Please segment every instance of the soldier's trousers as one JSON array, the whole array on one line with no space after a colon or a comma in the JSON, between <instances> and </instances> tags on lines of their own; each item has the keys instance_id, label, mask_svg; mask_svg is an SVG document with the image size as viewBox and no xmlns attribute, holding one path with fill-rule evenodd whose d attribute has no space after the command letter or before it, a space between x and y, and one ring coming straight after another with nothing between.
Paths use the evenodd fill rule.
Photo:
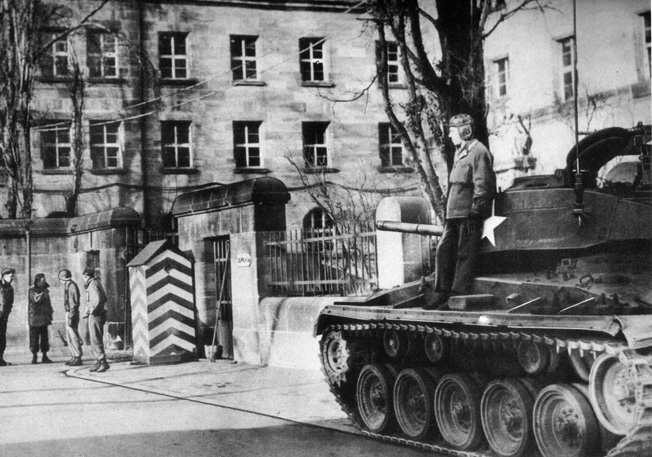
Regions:
<instances>
[{"instance_id":1,"label":"soldier's trousers","mask_svg":"<svg viewBox=\"0 0 652 457\"><path fill-rule=\"evenodd\" d=\"M468 234L468 225L478 223L467 219L460 219L456 220L446 220L444 231L438 243L436 254L436 266L435 289L438 292L457 294L461 295L470 293L478 257L482 234L481 229L472 234Z\"/></svg>"},{"instance_id":2,"label":"soldier's trousers","mask_svg":"<svg viewBox=\"0 0 652 457\"><path fill-rule=\"evenodd\" d=\"M3 317L1 318L0 319L0 360L3 360L3 358L6 346L7 319Z\"/></svg>"},{"instance_id":3,"label":"soldier's trousers","mask_svg":"<svg viewBox=\"0 0 652 457\"><path fill-rule=\"evenodd\" d=\"M71 326L70 323L69 318L69 314L70 313L66 312L65 320L66 324L66 336L72 357L82 357L82 341L80 335L78 331L78 323L74 323L77 325Z\"/></svg>"},{"instance_id":4,"label":"soldier's trousers","mask_svg":"<svg viewBox=\"0 0 652 457\"><path fill-rule=\"evenodd\" d=\"M106 321L106 317L102 316L88 316L88 331L93 355L98 361L106 358L103 340L104 332L104 325Z\"/></svg>"},{"instance_id":5,"label":"soldier's trousers","mask_svg":"<svg viewBox=\"0 0 652 457\"><path fill-rule=\"evenodd\" d=\"M49 351L50 347L49 342L49 338L48 325L44 325L42 326L29 326L29 343L31 352L34 354L38 353L39 349L45 354Z\"/></svg>"}]
</instances>

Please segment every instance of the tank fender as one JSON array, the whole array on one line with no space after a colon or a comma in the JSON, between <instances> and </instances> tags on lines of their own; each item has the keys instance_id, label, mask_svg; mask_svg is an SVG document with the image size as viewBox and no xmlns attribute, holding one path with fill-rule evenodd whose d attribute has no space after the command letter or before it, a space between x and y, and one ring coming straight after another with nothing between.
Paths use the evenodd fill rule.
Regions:
<instances>
[{"instance_id":1,"label":"tank fender","mask_svg":"<svg viewBox=\"0 0 652 457\"><path fill-rule=\"evenodd\" d=\"M652 315L626 315L622 316L615 316L616 321L620 324L622 332L627 340L628 346L632 349L640 349L648 347L652 347Z\"/></svg>"}]
</instances>

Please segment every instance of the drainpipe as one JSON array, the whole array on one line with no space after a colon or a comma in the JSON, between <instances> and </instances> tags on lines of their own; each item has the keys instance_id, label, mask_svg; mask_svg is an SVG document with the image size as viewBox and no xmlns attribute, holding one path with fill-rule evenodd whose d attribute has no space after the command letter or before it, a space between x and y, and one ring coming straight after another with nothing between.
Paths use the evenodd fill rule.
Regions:
<instances>
[{"instance_id":1,"label":"drainpipe","mask_svg":"<svg viewBox=\"0 0 652 457\"><path fill-rule=\"evenodd\" d=\"M150 219L148 209L148 170L146 152L146 145L147 137L146 133L147 127L147 122L145 114L147 110L145 103L147 96L147 62L145 58L146 53L145 46L145 13L144 0L138 0L139 18L139 51L141 59L139 73L139 91L141 116L139 120L141 139L141 182L143 190L143 223L145 228L149 228Z\"/></svg>"}]
</instances>

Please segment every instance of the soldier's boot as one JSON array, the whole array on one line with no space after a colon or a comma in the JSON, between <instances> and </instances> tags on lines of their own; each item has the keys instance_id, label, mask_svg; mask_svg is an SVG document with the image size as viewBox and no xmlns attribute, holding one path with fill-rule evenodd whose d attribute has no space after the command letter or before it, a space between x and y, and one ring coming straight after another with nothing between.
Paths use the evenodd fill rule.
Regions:
<instances>
[{"instance_id":1,"label":"soldier's boot","mask_svg":"<svg viewBox=\"0 0 652 457\"><path fill-rule=\"evenodd\" d=\"M80 366L84 363L82 363L82 358L80 357L74 357L70 362L68 365L72 367L75 366Z\"/></svg>"},{"instance_id":2,"label":"soldier's boot","mask_svg":"<svg viewBox=\"0 0 652 457\"><path fill-rule=\"evenodd\" d=\"M101 366L101 362L99 359L90 369L89 371L92 372L96 372Z\"/></svg>"},{"instance_id":3,"label":"soldier's boot","mask_svg":"<svg viewBox=\"0 0 652 457\"><path fill-rule=\"evenodd\" d=\"M111 366L107 363L106 359L102 359L100 362L100 366L97 370L98 373L104 372L108 370L110 367Z\"/></svg>"},{"instance_id":4,"label":"soldier's boot","mask_svg":"<svg viewBox=\"0 0 652 457\"><path fill-rule=\"evenodd\" d=\"M33 353L32 357L31 364L37 364L37 353Z\"/></svg>"},{"instance_id":5,"label":"soldier's boot","mask_svg":"<svg viewBox=\"0 0 652 457\"><path fill-rule=\"evenodd\" d=\"M65 362L65 365L69 366L75 359L74 355L73 357Z\"/></svg>"},{"instance_id":6,"label":"soldier's boot","mask_svg":"<svg viewBox=\"0 0 652 457\"><path fill-rule=\"evenodd\" d=\"M47 364L53 363L54 362L47 357L47 353L44 352L42 356L42 363Z\"/></svg>"}]
</instances>

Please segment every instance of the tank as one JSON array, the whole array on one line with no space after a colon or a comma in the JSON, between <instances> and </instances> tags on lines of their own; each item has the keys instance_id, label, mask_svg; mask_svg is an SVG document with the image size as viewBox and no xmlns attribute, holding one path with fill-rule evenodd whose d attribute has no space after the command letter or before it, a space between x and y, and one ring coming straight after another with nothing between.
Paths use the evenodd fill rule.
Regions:
<instances>
[{"instance_id":1,"label":"tank","mask_svg":"<svg viewBox=\"0 0 652 457\"><path fill-rule=\"evenodd\" d=\"M320 360L332 392L352 422L370 437L455 456L652 456L652 202L652 179L650 171L650 126L639 125L633 129L609 128L584 137L568 154L566 167L550 175L518 177L510 188L498 194L491 223L486 230L472 294L450 298L444 310L423 309L434 299L433 278L429 276L361 298L345 298L322 309L315 326L315 335L320 335ZM377 229L428 235L440 235L442 227L426 224L412 224L400 221L377 221Z\"/></svg>"}]
</instances>

